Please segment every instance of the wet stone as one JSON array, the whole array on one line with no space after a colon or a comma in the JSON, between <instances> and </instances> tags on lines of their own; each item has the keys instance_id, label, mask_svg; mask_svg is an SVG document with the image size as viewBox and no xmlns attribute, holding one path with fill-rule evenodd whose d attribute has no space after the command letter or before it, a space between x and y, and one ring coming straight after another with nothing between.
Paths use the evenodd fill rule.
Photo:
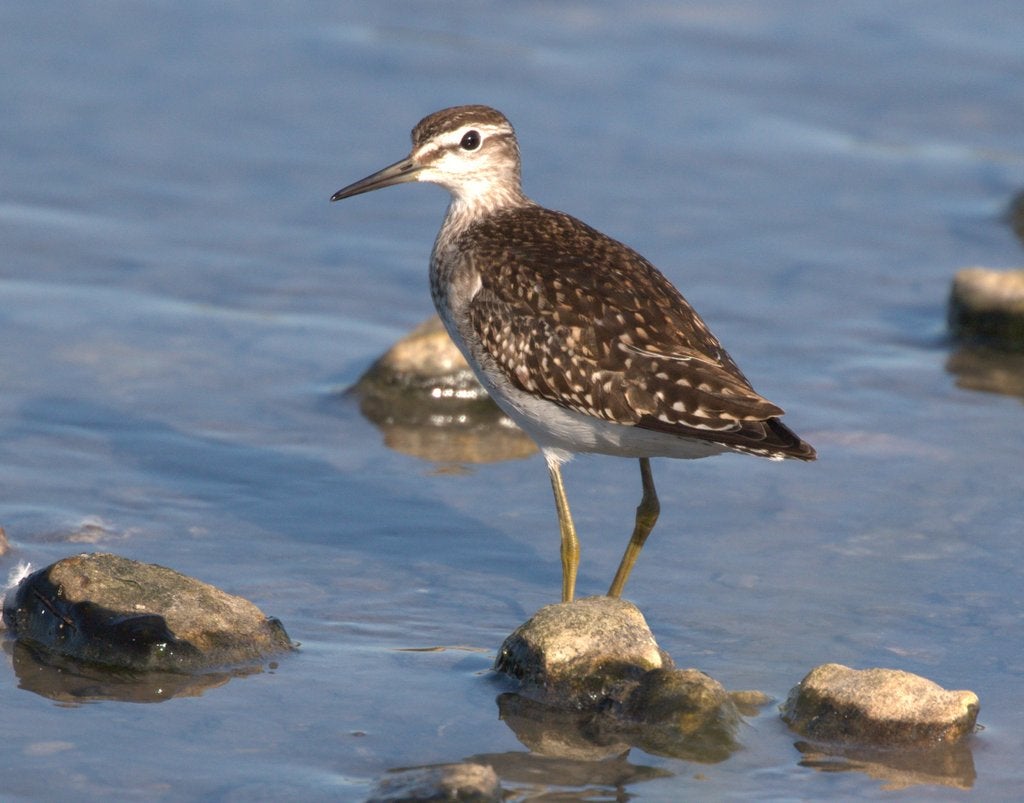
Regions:
<instances>
[{"instance_id":1,"label":"wet stone","mask_svg":"<svg viewBox=\"0 0 1024 803\"><path fill-rule=\"evenodd\" d=\"M34 649L58 657L115 669L148 670L189 673L257 661L293 649L281 622L265 616L253 603L158 565L140 563L116 555L97 553L68 557L32 574L10 590L4 602L3 619L12 636Z\"/></svg>"},{"instance_id":2,"label":"wet stone","mask_svg":"<svg viewBox=\"0 0 1024 803\"><path fill-rule=\"evenodd\" d=\"M838 664L824 664L813 669L791 692L782 709L782 717L791 728L807 738L822 742L843 743L877 747L925 747L954 743L974 731L979 707L978 697L971 691L947 691L928 679L904 671L888 669L855 670Z\"/></svg>"},{"instance_id":3,"label":"wet stone","mask_svg":"<svg viewBox=\"0 0 1024 803\"><path fill-rule=\"evenodd\" d=\"M381 430L389 447L406 454L437 462L482 463L527 457L536 452L536 445L492 401L447 333L438 317L433 316L399 341L373 364L349 392L358 399L361 413Z\"/></svg>"},{"instance_id":4,"label":"wet stone","mask_svg":"<svg viewBox=\"0 0 1024 803\"><path fill-rule=\"evenodd\" d=\"M729 694L739 713L745 716L757 716L762 708L770 704L773 698L764 692L753 690L731 691Z\"/></svg>"},{"instance_id":5,"label":"wet stone","mask_svg":"<svg viewBox=\"0 0 1024 803\"><path fill-rule=\"evenodd\" d=\"M546 606L505 640L494 668L520 681L520 691L499 696L501 717L531 751L560 759L605 760L634 745L649 752L703 762L723 761L739 746L735 738L741 719L736 702L720 683L697 669L674 669L672 659L659 648L640 611L628 601L606 597L595 597ZM739 696L751 704L763 700L756 692L745 692Z\"/></svg>"},{"instance_id":6,"label":"wet stone","mask_svg":"<svg viewBox=\"0 0 1024 803\"><path fill-rule=\"evenodd\" d=\"M650 753L704 761L725 760L738 746L736 736L741 720L740 712L732 697L717 680L696 669L661 669L648 672L626 700L623 714L634 723L637 745Z\"/></svg>"},{"instance_id":7,"label":"wet stone","mask_svg":"<svg viewBox=\"0 0 1024 803\"><path fill-rule=\"evenodd\" d=\"M438 316L432 316L399 341L375 362L361 379L360 383L381 383L399 386L408 390L420 391L435 397L444 396L466 400L487 399L486 392L476 379L466 360L450 338Z\"/></svg>"},{"instance_id":8,"label":"wet stone","mask_svg":"<svg viewBox=\"0 0 1024 803\"><path fill-rule=\"evenodd\" d=\"M633 604L623 600L601 596L545 606L507 638L499 651L494 668L520 681L528 691L549 703L569 708L590 707L607 699L621 700L646 672L671 665L671 660L658 646L641 612Z\"/></svg>"},{"instance_id":9,"label":"wet stone","mask_svg":"<svg viewBox=\"0 0 1024 803\"><path fill-rule=\"evenodd\" d=\"M626 699L625 714L639 722L650 725L669 725L678 730L689 733L698 731L710 725L730 729L739 724L739 711L732 697L718 681L700 670L690 668L653 670L645 674L640 683Z\"/></svg>"},{"instance_id":10,"label":"wet stone","mask_svg":"<svg viewBox=\"0 0 1024 803\"><path fill-rule=\"evenodd\" d=\"M367 799L367 803L384 803L388 801L464 801L468 803L498 803L503 800L503 793L497 774L490 766L473 763L458 763L397 770L389 773L377 782Z\"/></svg>"},{"instance_id":11,"label":"wet stone","mask_svg":"<svg viewBox=\"0 0 1024 803\"><path fill-rule=\"evenodd\" d=\"M949 304L948 320L951 332L957 338L1014 351L1024 350L1024 270L999 271L978 267L959 270L954 279Z\"/></svg>"}]
</instances>

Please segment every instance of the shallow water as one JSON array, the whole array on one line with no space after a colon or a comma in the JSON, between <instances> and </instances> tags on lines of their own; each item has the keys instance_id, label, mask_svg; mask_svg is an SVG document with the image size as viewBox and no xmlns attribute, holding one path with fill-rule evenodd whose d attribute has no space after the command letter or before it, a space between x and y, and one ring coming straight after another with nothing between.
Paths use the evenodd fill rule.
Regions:
<instances>
[{"instance_id":1,"label":"shallow water","mask_svg":"<svg viewBox=\"0 0 1024 803\"><path fill-rule=\"evenodd\" d=\"M787 409L787 422L820 450L816 465L780 465L739 457L654 464L663 515L628 587L666 651L736 689L759 688L780 699L816 663L898 667L980 695L983 730L969 744L975 777L902 789L899 798L961 798L957 783L988 799L1013 798L1023 783L1022 627L1022 398L978 390L944 335L944 307L952 272L965 265L1018 266L1022 254L1001 212L1024 183L1023 7L1017 2L803 3L761 3L445 4L9 3L0 8L3 175L0 203L0 522L13 544L2 565L43 564L81 550L107 550L173 567L251 599L282 621L302 649L259 672L154 705L41 697L10 666L0 675L5 799L357 799L389 768L484 757L518 799L893 798L887 780L868 771L826 772L805 761L771 706L740 732L744 749L716 765L633 752L613 764L560 762L529 754L497 715L501 684L486 672L503 637L559 590L557 534L545 470L538 457L478 466L437 464L390 449L344 391L385 348L430 313L424 266L446 199L437 188L402 188L330 205L331 192L406 153L408 129L424 114L452 103L485 102L505 110L519 130L527 192L636 246L685 291L762 393ZM567 486L583 541L580 593L603 592L623 546L640 489L633 462L587 457L567 467Z\"/></svg>"}]
</instances>

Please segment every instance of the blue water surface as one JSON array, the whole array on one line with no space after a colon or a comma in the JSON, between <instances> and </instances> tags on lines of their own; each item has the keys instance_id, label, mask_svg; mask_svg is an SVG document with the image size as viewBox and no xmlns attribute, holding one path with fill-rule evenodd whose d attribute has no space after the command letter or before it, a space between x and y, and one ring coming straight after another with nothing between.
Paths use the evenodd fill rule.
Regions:
<instances>
[{"instance_id":1,"label":"blue water surface","mask_svg":"<svg viewBox=\"0 0 1024 803\"><path fill-rule=\"evenodd\" d=\"M1024 183L1024 6L1015 0L876 2L438 3L12 2L0 6L0 521L11 543L0 572L97 549L170 566L247 597L281 620L302 649L255 674L155 705L34 694L9 660L0 674L4 799L360 799L389 768L487 758L513 799L961 799L965 787L983 799L1014 799L1022 787L1024 415L1020 396L970 389L951 366L959 348L945 338L945 304L953 273L966 265L1016 266L1023 256L1002 212ZM530 753L499 718L489 666L504 636L560 590L556 523L540 457L477 466L441 464L392 448L342 392L394 341L431 313L425 263L447 199L437 187L405 187L329 205L331 192L405 155L411 125L434 109L472 101L503 109L519 130L527 193L630 243L663 269L708 321L760 392L786 409L788 423L820 450L817 464L776 464L740 457L655 464L663 516L627 588L668 653L737 689L761 689L780 701L812 666L827 661L904 669L980 695L983 730L968 741L969 771L924 778L871 767L829 773L803 757L772 704L745 724L734 756L708 765L632 750L614 773L597 763L557 764ZM625 541L640 491L634 462L585 457L565 469L583 545L580 594L603 593Z\"/></svg>"}]
</instances>

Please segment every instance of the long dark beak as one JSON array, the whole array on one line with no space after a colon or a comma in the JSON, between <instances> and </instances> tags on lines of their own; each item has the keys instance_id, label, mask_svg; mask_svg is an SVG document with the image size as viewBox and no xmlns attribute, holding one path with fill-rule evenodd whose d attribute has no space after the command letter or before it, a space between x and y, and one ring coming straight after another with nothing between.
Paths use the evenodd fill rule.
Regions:
<instances>
[{"instance_id":1,"label":"long dark beak","mask_svg":"<svg viewBox=\"0 0 1024 803\"><path fill-rule=\"evenodd\" d=\"M410 156L339 190L331 198L332 202L385 187L416 180L416 176L421 168L415 165Z\"/></svg>"}]
</instances>

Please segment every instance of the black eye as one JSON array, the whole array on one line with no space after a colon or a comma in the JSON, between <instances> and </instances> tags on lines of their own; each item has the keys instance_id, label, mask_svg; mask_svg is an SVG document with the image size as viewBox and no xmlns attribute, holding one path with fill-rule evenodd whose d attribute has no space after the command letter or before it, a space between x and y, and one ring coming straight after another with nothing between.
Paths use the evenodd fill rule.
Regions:
<instances>
[{"instance_id":1,"label":"black eye","mask_svg":"<svg viewBox=\"0 0 1024 803\"><path fill-rule=\"evenodd\" d=\"M480 146L481 140L480 134L475 130L470 130L464 134L460 142L461 148L468 151L474 151Z\"/></svg>"}]
</instances>

